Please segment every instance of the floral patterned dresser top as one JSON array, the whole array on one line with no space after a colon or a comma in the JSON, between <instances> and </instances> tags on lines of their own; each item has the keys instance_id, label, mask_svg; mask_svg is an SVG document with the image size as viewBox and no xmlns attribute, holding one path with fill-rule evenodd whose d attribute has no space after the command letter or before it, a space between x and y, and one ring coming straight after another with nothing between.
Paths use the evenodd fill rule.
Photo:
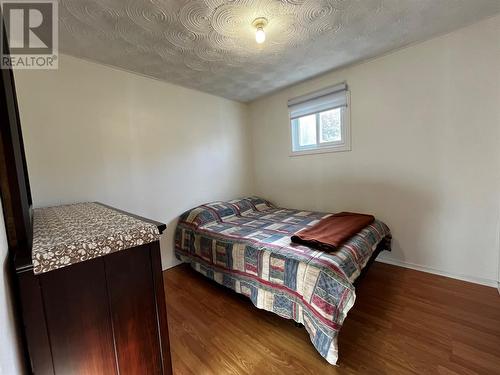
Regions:
<instances>
[{"instance_id":1,"label":"floral patterned dresser top","mask_svg":"<svg viewBox=\"0 0 500 375\"><path fill-rule=\"evenodd\" d=\"M34 273L38 274L54 270L111 253L158 240L161 232L155 224L127 214L107 206L92 202L33 209L33 237L32 260Z\"/></svg>"}]
</instances>

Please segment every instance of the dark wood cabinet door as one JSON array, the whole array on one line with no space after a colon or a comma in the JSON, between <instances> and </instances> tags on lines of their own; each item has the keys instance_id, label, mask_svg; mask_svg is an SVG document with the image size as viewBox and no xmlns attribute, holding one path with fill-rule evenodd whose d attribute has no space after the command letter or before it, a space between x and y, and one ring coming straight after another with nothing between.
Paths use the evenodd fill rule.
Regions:
<instances>
[{"instance_id":1,"label":"dark wood cabinet door","mask_svg":"<svg viewBox=\"0 0 500 375\"><path fill-rule=\"evenodd\" d=\"M27 350L29 354L29 366L34 374L54 375L51 348L46 324L45 323L44 302L42 298L40 282L39 277L35 276L32 271L20 272L18 279L20 295L23 313L23 324Z\"/></svg>"},{"instance_id":2,"label":"dark wood cabinet door","mask_svg":"<svg viewBox=\"0 0 500 375\"><path fill-rule=\"evenodd\" d=\"M76 375L117 374L113 336L106 284L104 262L99 259L94 261L83 262L63 269L47 273L40 276L43 298L45 305L46 320L52 351L52 356L55 374Z\"/></svg>"},{"instance_id":3,"label":"dark wood cabinet door","mask_svg":"<svg viewBox=\"0 0 500 375\"><path fill-rule=\"evenodd\" d=\"M165 296L165 292L161 262L160 245L158 241L150 244L150 251L152 266L152 272L155 290L155 299L158 329L158 334L160 338L163 370L163 375L168 375L173 374L171 358L169 335L168 329L167 314Z\"/></svg>"},{"instance_id":4,"label":"dark wood cabinet door","mask_svg":"<svg viewBox=\"0 0 500 375\"><path fill-rule=\"evenodd\" d=\"M121 375L150 374L162 374L162 369L160 351L160 343L157 324L153 278L152 274L149 244L136 248L122 251L112 256L104 258L112 319L117 351L117 359Z\"/></svg>"}]
</instances>

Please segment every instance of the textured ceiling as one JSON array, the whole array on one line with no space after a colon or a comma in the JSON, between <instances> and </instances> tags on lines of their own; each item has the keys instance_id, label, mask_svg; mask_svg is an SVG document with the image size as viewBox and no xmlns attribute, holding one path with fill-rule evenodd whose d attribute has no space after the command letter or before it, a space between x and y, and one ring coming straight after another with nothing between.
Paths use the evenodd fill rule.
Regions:
<instances>
[{"instance_id":1,"label":"textured ceiling","mask_svg":"<svg viewBox=\"0 0 500 375\"><path fill-rule=\"evenodd\" d=\"M114 66L235 100L248 101L286 86L341 66L378 55L399 47L443 33L500 12L500 0L254 0L238 0L230 1L208 0L60 0L60 48L62 52ZM256 17L265 17L270 21L266 28L267 40L262 46L255 42L255 29L250 25Z\"/></svg>"}]
</instances>

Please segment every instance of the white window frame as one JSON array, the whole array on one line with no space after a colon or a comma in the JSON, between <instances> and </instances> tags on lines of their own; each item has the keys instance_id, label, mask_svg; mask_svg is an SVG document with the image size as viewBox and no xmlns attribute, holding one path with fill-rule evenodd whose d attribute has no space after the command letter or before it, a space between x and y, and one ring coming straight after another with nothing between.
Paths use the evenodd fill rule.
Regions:
<instances>
[{"instance_id":1,"label":"white window frame","mask_svg":"<svg viewBox=\"0 0 500 375\"><path fill-rule=\"evenodd\" d=\"M337 152L351 151L351 135L350 112L350 91L346 89L346 98L347 106L340 108L341 112L341 134L342 140L340 141L328 142L320 143L320 131L319 114L328 110L329 109L324 109L320 112L315 113L316 117L316 145L301 146L298 144L299 140L298 129L298 119L289 119L290 123L289 129L290 143L290 156L299 156L304 155Z\"/></svg>"}]
</instances>

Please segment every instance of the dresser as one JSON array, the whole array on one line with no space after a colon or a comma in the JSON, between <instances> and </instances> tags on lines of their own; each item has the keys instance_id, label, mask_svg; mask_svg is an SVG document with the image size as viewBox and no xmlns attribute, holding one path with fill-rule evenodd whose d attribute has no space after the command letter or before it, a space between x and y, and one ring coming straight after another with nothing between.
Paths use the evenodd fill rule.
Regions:
<instances>
[{"instance_id":1,"label":"dresser","mask_svg":"<svg viewBox=\"0 0 500 375\"><path fill-rule=\"evenodd\" d=\"M124 375L172 374L167 320L160 254L159 237L165 229L165 225L96 202L88 202L34 209L17 102L14 78L11 69L0 69L0 190L8 247L8 261L5 265L4 273L11 290L14 319L17 323L17 338L23 350L23 360L26 373L59 375L84 374L100 375L117 374ZM7 40L3 39L3 49L8 52Z\"/></svg>"},{"instance_id":2,"label":"dresser","mask_svg":"<svg viewBox=\"0 0 500 375\"><path fill-rule=\"evenodd\" d=\"M171 365L167 321L160 255L159 238L165 228L164 224L145 219L99 203L86 202L33 210L33 235L31 257L16 257L15 265L20 301L20 309L31 371L35 374L121 374L172 374Z\"/></svg>"}]
</instances>

